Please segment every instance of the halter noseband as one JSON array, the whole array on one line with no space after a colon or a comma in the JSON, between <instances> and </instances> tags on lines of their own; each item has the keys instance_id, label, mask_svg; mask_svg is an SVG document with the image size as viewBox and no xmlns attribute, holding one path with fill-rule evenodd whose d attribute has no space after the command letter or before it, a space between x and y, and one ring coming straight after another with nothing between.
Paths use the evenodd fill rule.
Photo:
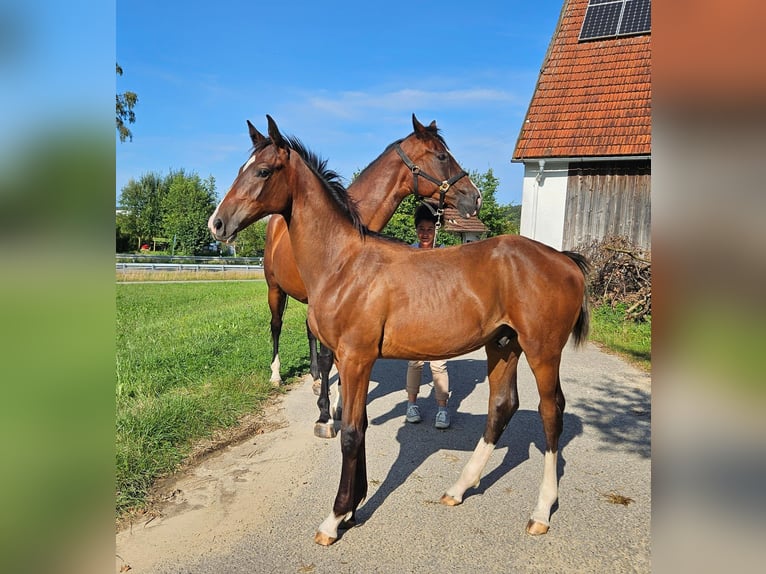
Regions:
<instances>
[{"instance_id":1,"label":"halter noseband","mask_svg":"<svg viewBox=\"0 0 766 574\"><path fill-rule=\"evenodd\" d=\"M422 177L438 186L440 194L438 208L436 215L438 216L442 214L445 203L444 202L447 192L451 186L464 177L469 175L466 171L461 170L461 172L447 180L441 181L427 173L422 171L420 167L413 163L401 148L398 143L395 149L402 160L412 173L414 184L412 193L422 200L424 200L426 196L421 196L418 191L418 176ZM427 202L423 202L427 205L433 210Z\"/></svg>"}]
</instances>

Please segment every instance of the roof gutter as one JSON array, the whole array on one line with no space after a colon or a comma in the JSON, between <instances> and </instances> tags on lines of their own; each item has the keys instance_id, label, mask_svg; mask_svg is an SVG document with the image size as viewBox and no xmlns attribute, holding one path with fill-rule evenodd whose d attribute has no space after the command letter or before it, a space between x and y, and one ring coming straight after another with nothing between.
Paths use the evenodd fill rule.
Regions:
<instances>
[{"instance_id":1,"label":"roof gutter","mask_svg":"<svg viewBox=\"0 0 766 574\"><path fill-rule=\"evenodd\" d=\"M527 157L518 159L511 158L511 163L539 163L540 161L553 163L558 162L577 163L594 162L617 161L630 161L651 159L651 153L644 155L618 156L566 157Z\"/></svg>"}]
</instances>

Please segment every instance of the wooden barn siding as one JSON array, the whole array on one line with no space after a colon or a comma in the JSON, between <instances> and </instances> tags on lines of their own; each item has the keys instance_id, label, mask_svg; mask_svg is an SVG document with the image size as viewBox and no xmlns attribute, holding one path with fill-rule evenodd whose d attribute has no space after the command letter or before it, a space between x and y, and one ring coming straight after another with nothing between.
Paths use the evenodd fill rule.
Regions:
<instances>
[{"instance_id":1,"label":"wooden barn siding","mask_svg":"<svg viewBox=\"0 0 766 574\"><path fill-rule=\"evenodd\" d=\"M651 166L649 160L636 162L583 163L569 167L565 217L563 236L563 249L571 249L610 236L624 236L641 248L651 250Z\"/></svg>"}]
</instances>

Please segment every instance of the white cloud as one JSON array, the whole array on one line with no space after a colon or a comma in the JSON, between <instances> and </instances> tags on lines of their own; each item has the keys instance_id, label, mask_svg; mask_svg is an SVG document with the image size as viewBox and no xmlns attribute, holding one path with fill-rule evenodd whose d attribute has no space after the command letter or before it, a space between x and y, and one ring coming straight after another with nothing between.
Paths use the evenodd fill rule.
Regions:
<instances>
[{"instance_id":1,"label":"white cloud","mask_svg":"<svg viewBox=\"0 0 766 574\"><path fill-rule=\"evenodd\" d=\"M465 106L505 105L510 106L526 105L526 100L522 100L517 94L496 89L478 88L439 90L405 89L384 92L364 91L348 91L325 95L310 95L307 99L308 105L315 110L327 113L340 118L352 118L373 111L398 111L428 108L459 108Z\"/></svg>"}]
</instances>

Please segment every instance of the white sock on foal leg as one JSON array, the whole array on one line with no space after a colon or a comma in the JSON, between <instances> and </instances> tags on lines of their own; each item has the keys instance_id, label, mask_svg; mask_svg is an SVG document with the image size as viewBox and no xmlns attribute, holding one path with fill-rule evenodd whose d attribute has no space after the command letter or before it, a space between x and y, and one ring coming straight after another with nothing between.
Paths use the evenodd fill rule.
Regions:
<instances>
[{"instance_id":1,"label":"white sock on foal leg","mask_svg":"<svg viewBox=\"0 0 766 574\"><path fill-rule=\"evenodd\" d=\"M278 353L271 365L271 375L270 382L274 385L282 385L282 380L280 374L281 364Z\"/></svg>"},{"instance_id":2,"label":"white sock on foal leg","mask_svg":"<svg viewBox=\"0 0 766 574\"><path fill-rule=\"evenodd\" d=\"M446 504L455 505L461 503L465 492L468 488L478 486L481 475L496 445L487 443L482 436L469 461L462 471L460 477L457 482L450 487L442 498L442 503Z\"/></svg>"},{"instance_id":3,"label":"white sock on foal leg","mask_svg":"<svg viewBox=\"0 0 766 574\"><path fill-rule=\"evenodd\" d=\"M332 511L319 527L315 537L315 542L322 545L330 545L337 540L338 534L338 526L345 520L347 520L351 517L352 513L350 512L342 516L336 516Z\"/></svg>"},{"instance_id":4,"label":"white sock on foal leg","mask_svg":"<svg viewBox=\"0 0 766 574\"><path fill-rule=\"evenodd\" d=\"M548 530L551 508L558 498L557 471L557 452L546 451L544 457L544 472L542 481L539 492L537 504L531 516L527 529L530 534L544 534Z\"/></svg>"},{"instance_id":5,"label":"white sock on foal leg","mask_svg":"<svg viewBox=\"0 0 766 574\"><path fill-rule=\"evenodd\" d=\"M342 398L340 390L340 387L337 387L333 404L330 411L331 415L334 419L339 419L342 411Z\"/></svg>"}]
</instances>

